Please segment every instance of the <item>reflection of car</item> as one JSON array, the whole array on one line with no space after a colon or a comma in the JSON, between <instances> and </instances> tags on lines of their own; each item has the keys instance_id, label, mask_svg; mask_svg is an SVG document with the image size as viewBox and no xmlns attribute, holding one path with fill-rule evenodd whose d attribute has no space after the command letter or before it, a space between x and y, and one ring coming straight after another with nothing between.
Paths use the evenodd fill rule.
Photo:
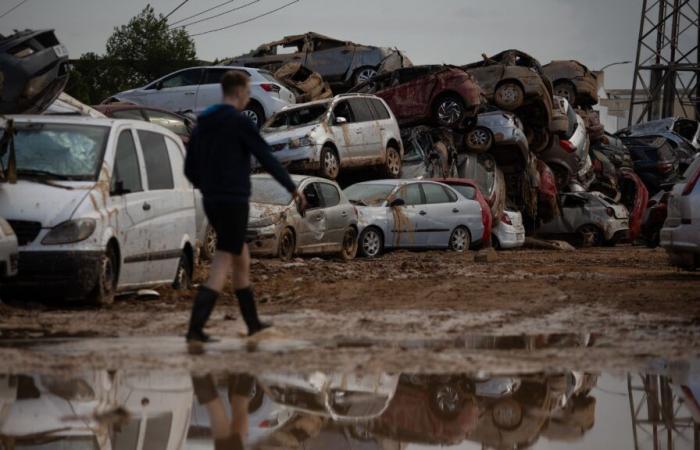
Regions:
<instances>
[{"instance_id":1,"label":"reflection of car","mask_svg":"<svg viewBox=\"0 0 700 450\"><path fill-rule=\"evenodd\" d=\"M353 259L357 249L357 213L336 183L319 178L294 175L293 180L304 193L308 203L308 208L303 216L298 212L295 202L287 191L269 175L254 175L251 180L252 192L250 200L251 204L247 236L251 253L255 255L272 255L287 261L298 254L338 253L343 259Z\"/></svg>"},{"instance_id":2,"label":"reflection of car","mask_svg":"<svg viewBox=\"0 0 700 450\"><path fill-rule=\"evenodd\" d=\"M415 180L380 180L355 184L345 189L346 197L358 208L360 235L358 247L361 255L367 257L376 257L388 248L448 248L454 251L463 252L474 246L478 246L483 230L481 208L478 202L464 198L450 187L440 183Z\"/></svg>"},{"instance_id":3,"label":"reflection of car","mask_svg":"<svg viewBox=\"0 0 700 450\"><path fill-rule=\"evenodd\" d=\"M0 110L0 114L41 113L59 96L65 87L68 80L68 53L66 47L59 43L52 29L39 31L25 30L9 36L0 35Z\"/></svg>"},{"instance_id":4,"label":"reflection of car","mask_svg":"<svg viewBox=\"0 0 700 450\"><path fill-rule=\"evenodd\" d=\"M0 190L0 214L14 227L20 247L19 274L9 283L2 283L2 288L22 296L32 294L33 298L87 299L95 304L112 302L116 291L171 283L178 287L188 287L194 264L195 226L194 190L183 175L184 148L180 138L162 127L145 122L62 116L14 116L17 184L4 184ZM7 168L10 152L3 156L2 165ZM0 122L3 132L7 123Z\"/></svg>"},{"instance_id":5,"label":"reflection of car","mask_svg":"<svg viewBox=\"0 0 700 450\"><path fill-rule=\"evenodd\" d=\"M661 246L667 250L672 264L683 268L694 269L700 266L700 186L697 182L700 178L700 158L696 158L695 162L689 167L670 193L668 200L668 212L664 227L660 233Z\"/></svg>"},{"instance_id":6,"label":"reflection of car","mask_svg":"<svg viewBox=\"0 0 700 450\"><path fill-rule=\"evenodd\" d=\"M305 34L288 36L278 41L263 44L248 54L239 56L226 61L227 64L241 65L249 67L256 67L274 70L289 62L298 62L321 75L323 79L331 83L338 92L370 79L377 74L380 66L385 60L398 53L400 57L400 67L411 67L411 61L396 49L373 47L335 39L311 32Z\"/></svg>"},{"instance_id":7,"label":"reflection of car","mask_svg":"<svg viewBox=\"0 0 700 450\"><path fill-rule=\"evenodd\" d=\"M18 262L18 244L16 235L13 229L7 221L0 217L0 280L14 276L17 274Z\"/></svg>"},{"instance_id":8,"label":"reflection of car","mask_svg":"<svg viewBox=\"0 0 700 450\"><path fill-rule=\"evenodd\" d=\"M470 200L476 200L479 204L481 208L482 218L482 222L484 229L481 242L485 245L489 245L492 240L492 236L493 220L489 203L486 199L475 181L467 179L455 178L447 178L445 179L433 179L433 181L437 181L452 187L464 197Z\"/></svg>"},{"instance_id":9,"label":"reflection of car","mask_svg":"<svg viewBox=\"0 0 700 450\"><path fill-rule=\"evenodd\" d=\"M328 100L309 103L281 111L270 120L262 130L263 136L272 147L273 155L292 171L305 172L317 172L325 178L333 180L337 178L341 170L352 168L382 167L385 176L395 178L399 176L401 168L402 145L400 131L395 118L383 100L373 96L357 94L343 94Z\"/></svg>"},{"instance_id":10,"label":"reflection of car","mask_svg":"<svg viewBox=\"0 0 700 450\"><path fill-rule=\"evenodd\" d=\"M176 134L187 144L191 132L195 125L193 120L185 116L156 108L147 107L126 103L113 103L105 105L96 105L93 108L110 118L119 119L129 119L146 121L158 125L162 126Z\"/></svg>"},{"instance_id":11,"label":"reflection of car","mask_svg":"<svg viewBox=\"0 0 700 450\"><path fill-rule=\"evenodd\" d=\"M597 76L585 66L577 61L571 60L560 60L553 61L542 67L543 72L553 84L554 94L564 98L576 106L591 106L598 103L598 83Z\"/></svg>"},{"instance_id":12,"label":"reflection of car","mask_svg":"<svg viewBox=\"0 0 700 450\"><path fill-rule=\"evenodd\" d=\"M251 99L243 112L259 127L276 112L288 105L295 103L295 95L281 83L268 71L240 67L222 66L208 66L183 69L167 75L144 86L116 94L112 98L122 102L127 102L164 109L175 112L199 114L210 106L221 102L222 96L220 81L225 73L232 70L242 73L250 79Z\"/></svg>"},{"instance_id":13,"label":"reflection of car","mask_svg":"<svg viewBox=\"0 0 700 450\"><path fill-rule=\"evenodd\" d=\"M466 134L465 141L467 147L474 152L480 152L491 151L499 166L506 165L516 165L524 167L529 157L529 147L522 123L518 117L511 113L496 110L478 114L476 126Z\"/></svg>"},{"instance_id":14,"label":"reflection of car","mask_svg":"<svg viewBox=\"0 0 700 450\"><path fill-rule=\"evenodd\" d=\"M428 65L400 69L377 76L368 81L353 88L353 92L369 93L377 95L386 101L402 126L429 123L441 126L457 127L463 124L464 120L475 117L481 102L481 90L471 75L463 70L452 66Z\"/></svg>"},{"instance_id":15,"label":"reflection of car","mask_svg":"<svg viewBox=\"0 0 700 450\"><path fill-rule=\"evenodd\" d=\"M506 208L498 225L493 228L493 243L495 248L500 249L508 249L522 247L525 241L525 229L523 225L522 216L518 211Z\"/></svg>"},{"instance_id":16,"label":"reflection of car","mask_svg":"<svg viewBox=\"0 0 700 450\"><path fill-rule=\"evenodd\" d=\"M542 223L537 233L543 236L566 237L576 236L581 245L614 245L621 240L627 238L629 233L629 214L626 207L597 192L562 193L560 198L561 208L561 216L549 222Z\"/></svg>"},{"instance_id":17,"label":"reflection of car","mask_svg":"<svg viewBox=\"0 0 700 450\"><path fill-rule=\"evenodd\" d=\"M699 122L691 119L676 117L671 117L642 123L621 131L620 134L624 135L628 134L633 135L655 135L662 132L666 132L670 131L678 134L692 144L695 149L700 150L700 129Z\"/></svg>"}]
</instances>

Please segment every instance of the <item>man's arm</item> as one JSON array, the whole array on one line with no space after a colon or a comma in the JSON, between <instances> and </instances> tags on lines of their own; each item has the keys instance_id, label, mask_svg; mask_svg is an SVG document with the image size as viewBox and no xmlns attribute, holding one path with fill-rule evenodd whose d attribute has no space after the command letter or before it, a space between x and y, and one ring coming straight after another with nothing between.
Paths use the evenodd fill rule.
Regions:
<instances>
[{"instance_id":1,"label":"man's arm","mask_svg":"<svg viewBox=\"0 0 700 450\"><path fill-rule=\"evenodd\" d=\"M296 193L297 188L286 169L281 164L272 154L270 147L260 134L251 121L247 120L241 120L241 134L244 142L247 148L256 158L267 172L268 172L283 186L292 194Z\"/></svg>"}]
</instances>

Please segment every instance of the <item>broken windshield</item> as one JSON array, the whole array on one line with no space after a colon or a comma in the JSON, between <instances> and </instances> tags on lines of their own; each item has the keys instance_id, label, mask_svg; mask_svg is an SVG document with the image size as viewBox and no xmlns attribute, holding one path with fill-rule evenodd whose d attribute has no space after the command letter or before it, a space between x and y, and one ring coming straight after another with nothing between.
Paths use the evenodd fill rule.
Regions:
<instances>
[{"instance_id":1,"label":"broken windshield","mask_svg":"<svg viewBox=\"0 0 700 450\"><path fill-rule=\"evenodd\" d=\"M99 172L109 131L108 127L101 126L45 123L35 123L25 124L17 123L14 141L17 172L19 176L40 176L46 178L85 181L96 180ZM2 167L8 167L9 151L2 156ZM0 129L0 139L4 133L4 129Z\"/></svg>"},{"instance_id":2,"label":"broken windshield","mask_svg":"<svg viewBox=\"0 0 700 450\"><path fill-rule=\"evenodd\" d=\"M381 206L384 202L394 190L396 186L389 184L374 184L370 183L366 184L356 184L345 189L344 192L351 203L366 206Z\"/></svg>"},{"instance_id":3,"label":"broken windshield","mask_svg":"<svg viewBox=\"0 0 700 450\"><path fill-rule=\"evenodd\" d=\"M291 109L286 111L279 112L272 120L270 124L265 128L290 128L319 123L328 109L329 102L325 102L323 103L310 105L305 107Z\"/></svg>"}]
</instances>

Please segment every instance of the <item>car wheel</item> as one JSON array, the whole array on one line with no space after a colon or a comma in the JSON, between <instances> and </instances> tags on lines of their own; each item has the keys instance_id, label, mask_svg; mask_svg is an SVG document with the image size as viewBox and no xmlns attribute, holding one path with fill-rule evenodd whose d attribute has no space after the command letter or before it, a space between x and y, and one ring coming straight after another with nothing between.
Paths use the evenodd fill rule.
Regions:
<instances>
[{"instance_id":1,"label":"car wheel","mask_svg":"<svg viewBox=\"0 0 700 450\"><path fill-rule=\"evenodd\" d=\"M468 229L464 227L460 226L455 229L450 237L449 244L449 249L453 251L461 253L467 251L470 247L470 237Z\"/></svg>"},{"instance_id":2,"label":"car wheel","mask_svg":"<svg viewBox=\"0 0 700 450\"><path fill-rule=\"evenodd\" d=\"M395 179L400 177L402 163L400 153L395 147L389 146L386 151L386 156L384 170L385 176Z\"/></svg>"},{"instance_id":3,"label":"car wheel","mask_svg":"<svg viewBox=\"0 0 700 450\"><path fill-rule=\"evenodd\" d=\"M492 235L491 239L493 248L497 250L501 250L502 249L501 244L497 236L493 235Z\"/></svg>"},{"instance_id":4,"label":"car wheel","mask_svg":"<svg viewBox=\"0 0 700 450\"><path fill-rule=\"evenodd\" d=\"M100 259L99 273L97 283L89 297L89 303L96 306L102 306L112 304L116 293L117 281L117 258L115 249L110 245Z\"/></svg>"},{"instance_id":5,"label":"car wheel","mask_svg":"<svg viewBox=\"0 0 700 450\"><path fill-rule=\"evenodd\" d=\"M581 226L577 232L578 237L580 245L584 247L595 246L600 246L603 241L603 237L601 232L599 228L594 225L589 224Z\"/></svg>"},{"instance_id":6,"label":"car wheel","mask_svg":"<svg viewBox=\"0 0 700 450\"><path fill-rule=\"evenodd\" d=\"M463 408L465 403L465 397L463 393L456 384L449 383L436 386L431 389L431 400L430 404L432 409L435 414L443 419L448 420L454 419L459 415Z\"/></svg>"},{"instance_id":7,"label":"car wheel","mask_svg":"<svg viewBox=\"0 0 700 450\"><path fill-rule=\"evenodd\" d=\"M369 81L377 75L377 70L373 67L368 66L359 68L355 71L354 80L355 85Z\"/></svg>"},{"instance_id":8,"label":"car wheel","mask_svg":"<svg viewBox=\"0 0 700 450\"><path fill-rule=\"evenodd\" d=\"M361 255L368 258L374 258L380 255L383 250L383 236L380 230L375 227L369 227L364 230L360 236L359 241L359 250Z\"/></svg>"},{"instance_id":9,"label":"car wheel","mask_svg":"<svg viewBox=\"0 0 700 450\"><path fill-rule=\"evenodd\" d=\"M560 81L554 85L554 95L565 98L573 107L576 99L576 93L575 86L571 83L567 81Z\"/></svg>"},{"instance_id":10,"label":"car wheel","mask_svg":"<svg viewBox=\"0 0 700 450\"><path fill-rule=\"evenodd\" d=\"M243 115L249 118L258 129L261 128L265 121L265 116L263 108L256 102L251 101L247 106L242 112Z\"/></svg>"},{"instance_id":11,"label":"car wheel","mask_svg":"<svg viewBox=\"0 0 700 450\"><path fill-rule=\"evenodd\" d=\"M453 127L459 125L465 114L465 110L464 103L461 98L453 95L449 95L443 97L437 101L435 108L435 122L440 126Z\"/></svg>"},{"instance_id":12,"label":"car wheel","mask_svg":"<svg viewBox=\"0 0 700 450\"><path fill-rule=\"evenodd\" d=\"M320 157L320 174L321 176L330 180L335 180L338 176L340 167L340 163L337 154L333 148L327 146L322 149Z\"/></svg>"},{"instance_id":13,"label":"car wheel","mask_svg":"<svg viewBox=\"0 0 700 450\"><path fill-rule=\"evenodd\" d=\"M491 147L493 143L493 137L490 131L483 127L477 127L468 133L466 137L466 143L468 148L473 151L477 153L482 153L488 151Z\"/></svg>"},{"instance_id":14,"label":"car wheel","mask_svg":"<svg viewBox=\"0 0 700 450\"><path fill-rule=\"evenodd\" d=\"M521 86L514 82L507 82L500 85L495 92L495 102L498 107L507 111L513 111L522 106L524 99L524 92Z\"/></svg>"},{"instance_id":15,"label":"car wheel","mask_svg":"<svg viewBox=\"0 0 700 450\"><path fill-rule=\"evenodd\" d=\"M278 253L279 258L284 261L288 261L292 259L295 253L296 245L295 236L293 230L290 228L285 228L282 233L279 240Z\"/></svg>"},{"instance_id":16,"label":"car wheel","mask_svg":"<svg viewBox=\"0 0 700 450\"><path fill-rule=\"evenodd\" d=\"M353 227L349 227L346 231L344 235L342 245L342 249L339 255L341 259L346 260L350 260L354 259L357 253L358 247L358 241L357 230Z\"/></svg>"},{"instance_id":17,"label":"car wheel","mask_svg":"<svg viewBox=\"0 0 700 450\"><path fill-rule=\"evenodd\" d=\"M176 273L175 278L172 285L174 289L179 290L187 290L191 288L192 284L192 278L190 258L184 250L179 261Z\"/></svg>"},{"instance_id":18,"label":"car wheel","mask_svg":"<svg viewBox=\"0 0 700 450\"><path fill-rule=\"evenodd\" d=\"M217 242L217 238L216 233L212 226L209 223L206 228L204 242L202 248L202 259L209 261L212 259L216 250Z\"/></svg>"}]
</instances>

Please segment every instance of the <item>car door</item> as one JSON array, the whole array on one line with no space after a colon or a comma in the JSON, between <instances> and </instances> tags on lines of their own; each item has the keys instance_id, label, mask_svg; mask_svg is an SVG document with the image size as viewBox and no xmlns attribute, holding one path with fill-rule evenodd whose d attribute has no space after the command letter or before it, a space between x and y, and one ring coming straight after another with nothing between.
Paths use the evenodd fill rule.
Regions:
<instances>
[{"instance_id":1,"label":"car door","mask_svg":"<svg viewBox=\"0 0 700 450\"><path fill-rule=\"evenodd\" d=\"M197 91L194 112L198 114L210 106L216 104L221 103L223 98L220 81L225 73L232 70L231 68L205 68L201 83ZM247 72L240 70L235 70L247 76L249 76Z\"/></svg>"},{"instance_id":2,"label":"car door","mask_svg":"<svg viewBox=\"0 0 700 450\"><path fill-rule=\"evenodd\" d=\"M348 100L340 100L333 108L333 113L331 119L331 130L338 148L341 165L345 166L358 164L361 158L362 148L364 145L363 124L356 122L353 111ZM338 118L343 118L347 121L344 123L338 123Z\"/></svg>"},{"instance_id":3,"label":"car door","mask_svg":"<svg viewBox=\"0 0 700 450\"><path fill-rule=\"evenodd\" d=\"M394 197L403 199L405 204L401 206L388 207L390 210L387 215L390 221L391 236L391 240L387 245L400 248L407 247L425 247L427 244L427 234L422 231L426 228L425 215L425 199L419 183L408 183L401 186Z\"/></svg>"},{"instance_id":4,"label":"car door","mask_svg":"<svg viewBox=\"0 0 700 450\"><path fill-rule=\"evenodd\" d=\"M302 188L307 201L307 209L302 219L299 223L300 228L297 232L298 234L297 251L300 253L309 253L318 252L327 240L328 230L326 212L323 207L323 200L320 193L319 182L311 182Z\"/></svg>"},{"instance_id":5,"label":"car door","mask_svg":"<svg viewBox=\"0 0 700 450\"><path fill-rule=\"evenodd\" d=\"M331 183L319 182L316 186L321 196L323 208L326 219L327 232L325 240L328 244L337 245L339 249L341 247L345 232L349 226L352 215L353 217L352 205L348 203L341 203L341 197L337 186Z\"/></svg>"},{"instance_id":6,"label":"car door","mask_svg":"<svg viewBox=\"0 0 700 450\"><path fill-rule=\"evenodd\" d=\"M460 225L460 214L463 213L457 206L458 196L437 183L422 183L422 186L426 202L424 209L425 213L423 216L425 220L425 232L427 236L427 242L430 247L447 247L450 235L453 229Z\"/></svg>"},{"instance_id":7,"label":"car door","mask_svg":"<svg viewBox=\"0 0 700 450\"><path fill-rule=\"evenodd\" d=\"M180 71L166 77L158 82L153 84L148 95L143 97L145 105L161 108L175 112L179 112L194 111L197 93L202 73L202 68L194 68Z\"/></svg>"},{"instance_id":8,"label":"car door","mask_svg":"<svg viewBox=\"0 0 700 450\"><path fill-rule=\"evenodd\" d=\"M356 122L361 124L361 130L363 139L361 148L358 151L358 157L364 162L378 162L377 159L383 157L384 151L382 143L380 125L374 113L374 110L369 102L369 99L362 97L348 99Z\"/></svg>"},{"instance_id":9,"label":"car door","mask_svg":"<svg viewBox=\"0 0 700 450\"><path fill-rule=\"evenodd\" d=\"M309 50L306 55L305 66L318 73L328 82L334 82L343 81L351 66L354 55L354 46L349 46L340 41L317 38L312 38L310 41Z\"/></svg>"}]
</instances>

